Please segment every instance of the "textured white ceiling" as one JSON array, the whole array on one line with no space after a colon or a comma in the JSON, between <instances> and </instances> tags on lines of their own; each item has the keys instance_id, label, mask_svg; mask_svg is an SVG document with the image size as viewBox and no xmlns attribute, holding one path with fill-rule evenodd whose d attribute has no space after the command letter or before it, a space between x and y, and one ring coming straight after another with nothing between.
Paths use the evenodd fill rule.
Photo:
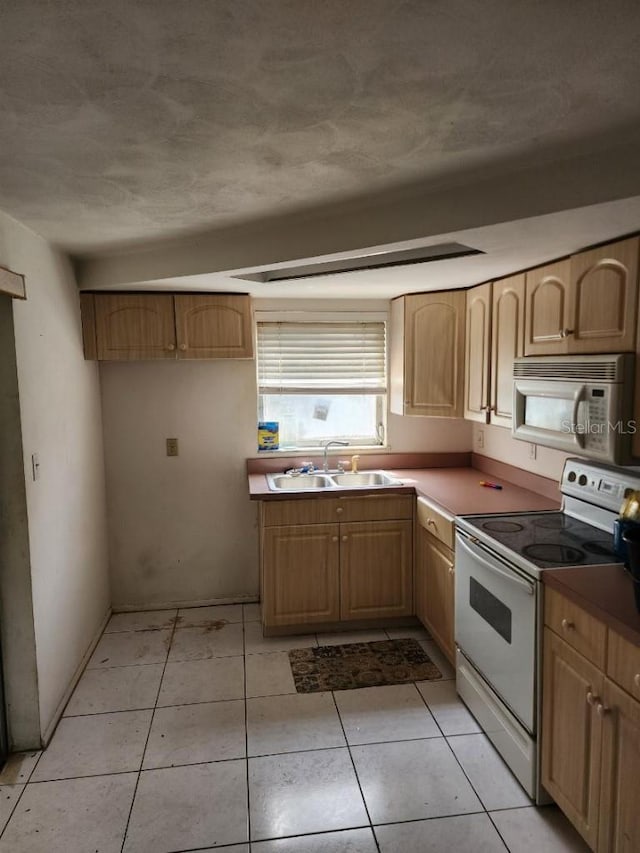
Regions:
<instances>
[{"instance_id":1,"label":"textured white ceiling","mask_svg":"<svg viewBox=\"0 0 640 853\"><path fill-rule=\"evenodd\" d=\"M495 169L508 157L511 164L553 160L563 154L586 152L627 138L639 128L640 4L632 0L226 0L5 0L0 5L0 208L65 248L84 253L240 223L410 181L452 181L462 170Z\"/></svg>"}]
</instances>

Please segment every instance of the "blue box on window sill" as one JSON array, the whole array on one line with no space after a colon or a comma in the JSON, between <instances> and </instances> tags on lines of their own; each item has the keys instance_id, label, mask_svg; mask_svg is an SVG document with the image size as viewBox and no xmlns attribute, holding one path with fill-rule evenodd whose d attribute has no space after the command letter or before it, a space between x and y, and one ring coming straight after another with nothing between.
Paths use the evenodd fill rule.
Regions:
<instances>
[{"instance_id":1,"label":"blue box on window sill","mask_svg":"<svg viewBox=\"0 0 640 853\"><path fill-rule=\"evenodd\" d=\"M279 449L279 422L261 421L258 424L258 452L263 451L271 451Z\"/></svg>"}]
</instances>

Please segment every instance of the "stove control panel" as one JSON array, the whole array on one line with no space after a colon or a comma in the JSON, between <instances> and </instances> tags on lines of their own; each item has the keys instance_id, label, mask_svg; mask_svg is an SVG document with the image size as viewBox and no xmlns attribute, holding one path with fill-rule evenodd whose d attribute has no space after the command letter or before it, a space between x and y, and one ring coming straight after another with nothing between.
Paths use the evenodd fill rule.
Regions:
<instances>
[{"instance_id":1,"label":"stove control panel","mask_svg":"<svg viewBox=\"0 0 640 853\"><path fill-rule=\"evenodd\" d=\"M561 483L561 490L563 494L579 498L602 508L618 512L623 500L631 490L640 490L640 469L613 467L578 458L568 458L565 462Z\"/></svg>"}]
</instances>

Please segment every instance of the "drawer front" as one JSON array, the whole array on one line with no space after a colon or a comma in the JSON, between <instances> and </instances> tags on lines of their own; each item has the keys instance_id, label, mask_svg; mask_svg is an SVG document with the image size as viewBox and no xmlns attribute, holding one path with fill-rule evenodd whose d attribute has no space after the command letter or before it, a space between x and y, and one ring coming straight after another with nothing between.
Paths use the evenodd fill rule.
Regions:
<instances>
[{"instance_id":1,"label":"drawer front","mask_svg":"<svg viewBox=\"0 0 640 853\"><path fill-rule=\"evenodd\" d=\"M275 501L262 501L262 525L266 527L301 524L329 523L340 520L340 515L337 511L338 503L337 499L311 499L307 500Z\"/></svg>"},{"instance_id":2,"label":"drawer front","mask_svg":"<svg viewBox=\"0 0 640 853\"><path fill-rule=\"evenodd\" d=\"M341 522L390 520L395 519L413 519L413 505L414 497L410 495L390 495L372 494L359 497L346 497L336 500L337 506L332 520L336 519Z\"/></svg>"},{"instance_id":3,"label":"drawer front","mask_svg":"<svg viewBox=\"0 0 640 853\"><path fill-rule=\"evenodd\" d=\"M640 700L640 647L631 643L613 631L609 629L607 656L607 675L635 698Z\"/></svg>"},{"instance_id":4,"label":"drawer front","mask_svg":"<svg viewBox=\"0 0 640 853\"><path fill-rule=\"evenodd\" d=\"M545 624L558 635L600 669L604 671L606 658L606 636L607 630L604 624L551 588L545 587Z\"/></svg>"},{"instance_id":5,"label":"drawer front","mask_svg":"<svg viewBox=\"0 0 640 853\"><path fill-rule=\"evenodd\" d=\"M417 521L423 527L433 536L449 548L454 549L455 533L455 528L453 519L449 518L422 497L417 498Z\"/></svg>"}]
</instances>

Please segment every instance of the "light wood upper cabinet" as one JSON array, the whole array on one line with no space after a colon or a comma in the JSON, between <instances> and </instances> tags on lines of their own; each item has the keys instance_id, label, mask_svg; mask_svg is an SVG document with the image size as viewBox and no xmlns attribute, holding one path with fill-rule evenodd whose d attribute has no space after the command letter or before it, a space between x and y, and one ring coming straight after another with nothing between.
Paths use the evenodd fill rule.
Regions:
<instances>
[{"instance_id":1,"label":"light wood upper cabinet","mask_svg":"<svg viewBox=\"0 0 640 853\"><path fill-rule=\"evenodd\" d=\"M263 587L262 602L264 623L275 626L285 626L305 623L334 622L340 618L339 589L339 524L316 524L266 528L263 532L262 546L264 566L269 571L263 571Z\"/></svg>"},{"instance_id":2,"label":"light wood upper cabinet","mask_svg":"<svg viewBox=\"0 0 640 853\"><path fill-rule=\"evenodd\" d=\"M415 595L416 614L430 632L450 662L455 666L454 617L455 582L454 551L442 544L423 527L418 526L416 536Z\"/></svg>"},{"instance_id":3,"label":"light wood upper cabinet","mask_svg":"<svg viewBox=\"0 0 640 853\"><path fill-rule=\"evenodd\" d=\"M602 785L600 799L600 814L598 850L602 853L629 853L640 850L640 806L638 794L638 769L640 765L640 704L606 678L602 700L603 736L602 767Z\"/></svg>"},{"instance_id":4,"label":"light wood upper cabinet","mask_svg":"<svg viewBox=\"0 0 640 853\"><path fill-rule=\"evenodd\" d=\"M253 357L253 344L250 297L240 294L198 294L89 292L80 294L85 359L110 360L246 358Z\"/></svg>"},{"instance_id":5,"label":"light wood upper cabinet","mask_svg":"<svg viewBox=\"0 0 640 853\"><path fill-rule=\"evenodd\" d=\"M635 351L639 238L635 237L571 256L570 264L571 286L570 315L571 323L568 329L569 353L610 353Z\"/></svg>"},{"instance_id":6,"label":"light wood upper cabinet","mask_svg":"<svg viewBox=\"0 0 640 853\"><path fill-rule=\"evenodd\" d=\"M176 294L174 298L178 353L178 358L193 359L232 358L251 358L253 354L253 341L251 320L250 297L245 295L187 294Z\"/></svg>"},{"instance_id":7,"label":"light wood upper cabinet","mask_svg":"<svg viewBox=\"0 0 640 853\"><path fill-rule=\"evenodd\" d=\"M390 402L391 411L398 414L449 417L461 417L463 413L464 369L465 291L448 291L404 296L391 301Z\"/></svg>"},{"instance_id":8,"label":"light wood upper cabinet","mask_svg":"<svg viewBox=\"0 0 640 853\"><path fill-rule=\"evenodd\" d=\"M526 325L524 351L524 356L568 353L568 340L565 330L569 327L570 285L570 261L567 259L526 272L526 304L525 319Z\"/></svg>"},{"instance_id":9,"label":"light wood upper cabinet","mask_svg":"<svg viewBox=\"0 0 640 853\"><path fill-rule=\"evenodd\" d=\"M512 422L513 378L513 359L523 356L524 340L525 295L525 275L521 274L494 282L492 290L492 339L491 350L490 419L492 424L510 427Z\"/></svg>"},{"instance_id":10,"label":"light wood upper cabinet","mask_svg":"<svg viewBox=\"0 0 640 853\"><path fill-rule=\"evenodd\" d=\"M135 294L106 293L94 295L95 325L95 352L98 360L176 359L176 341L174 319L173 296L169 294Z\"/></svg>"},{"instance_id":11,"label":"light wood upper cabinet","mask_svg":"<svg viewBox=\"0 0 640 853\"><path fill-rule=\"evenodd\" d=\"M489 414L491 318L492 310L492 287L490 282L470 289L466 293L465 375L465 406L464 417L487 423Z\"/></svg>"},{"instance_id":12,"label":"light wood upper cabinet","mask_svg":"<svg viewBox=\"0 0 640 853\"><path fill-rule=\"evenodd\" d=\"M413 611L412 531L413 527L410 521L391 521L342 523L340 527L341 618L345 620L378 618L410 615Z\"/></svg>"},{"instance_id":13,"label":"light wood upper cabinet","mask_svg":"<svg viewBox=\"0 0 640 853\"><path fill-rule=\"evenodd\" d=\"M635 237L576 254L569 259L530 271L526 275L526 330L524 355L631 352L635 350L637 303L639 238Z\"/></svg>"},{"instance_id":14,"label":"light wood upper cabinet","mask_svg":"<svg viewBox=\"0 0 640 853\"><path fill-rule=\"evenodd\" d=\"M604 691L604 677L597 667L586 659L553 633L548 627L544 630L544 660L542 747L542 784L592 848L596 849L598 834L602 733L602 717L595 711Z\"/></svg>"}]
</instances>

